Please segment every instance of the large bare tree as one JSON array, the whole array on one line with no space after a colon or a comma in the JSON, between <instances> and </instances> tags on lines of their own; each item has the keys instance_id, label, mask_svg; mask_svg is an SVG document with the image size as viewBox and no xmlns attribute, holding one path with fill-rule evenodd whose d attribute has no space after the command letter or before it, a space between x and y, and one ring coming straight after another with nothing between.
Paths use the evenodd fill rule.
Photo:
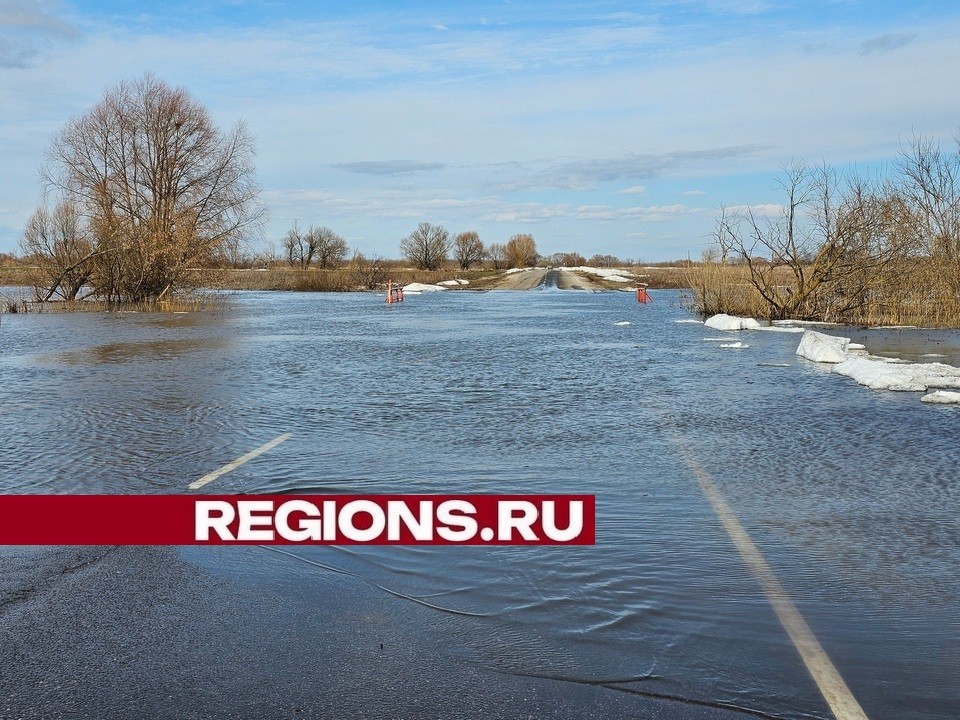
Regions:
<instances>
[{"instance_id":1,"label":"large bare tree","mask_svg":"<svg viewBox=\"0 0 960 720\"><path fill-rule=\"evenodd\" d=\"M529 234L521 233L513 236L507 241L505 249L506 263L510 268L525 267L530 267L535 266L539 258L535 241L533 237Z\"/></svg>"},{"instance_id":2,"label":"large bare tree","mask_svg":"<svg viewBox=\"0 0 960 720\"><path fill-rule=\"evenodd\" d=\"M462 270L468 270L471 265L481 262L484 258L485 250L484 246L477 232L473 231L466 231L458 234L454 240L454 256Z\"/></svg>"},{"instance_id":3,"label":"large bare tree","mask_svg":"<svg viewBox=\"0 0 960 720\"><path fill-rule=\"evenodd\" d=\"M219 130L204 107L184 89L171 87L150 73L133 82L122 82L108 91L88 112L68 122L51 145L44 174L47 181L77 207L86 219L99 260L91 279L97 293L108 300L127 301L162 298L182 283L189 267L217 253L260 220L263 214L254 177L252 139L241 122L228 132Z\"/></svg>"},{"instance_id":4,"label":"large bare tree","mask_svg":"<svg viewBox=\"0 0 960 720\"><path fill-rule=\"evenodd\" d=\"M841 319L864 304L889 268L908 257L914 248L896 227L898 214L895 198L875 190L857 177L849 178L844 187L830 166L810 167L798 161L785 167L779 183L786 196L782 210L773 217L757 216L750 207L734 212L722 210L715 234L723 259L743 262L748 270L750 282L768 306L770 318Z\"/></svg>"},{"instance_id":5,"label":"large bare tree","mask_svg":"<svg viewBox=\"0 0 960 720\"><path fill-rule=\"evenodd\" d=\"M315 254L317 265L321 268L328 269L335 268L342 264L347 255L348 247L346 240L328 227L311 228L316 247Z\"/></svg>"},{"instance_id":6,"label":"large bare tree","mask_svg":"<svg viewBox=\"0 0 960 720\"><path fill-rule=\"evenodd\" d=\"M503 269L506 261L506 246L502 243L491 243L488 247L486 253L487 258L490 260L495 270Z\"/></svg>"},{"instance_id":7,"label":"large bare tree","mask_svg":"<svg viewBox=\"0 0 960 720\"><path fill-rule=\"evenodd\" d=\"M446 259L449 248L449 232L442 226L423 222L409 235L401 241L400 249L406 259L415 265L418 269L433 270L438 270Z\"/></svg>"}]
</instances>

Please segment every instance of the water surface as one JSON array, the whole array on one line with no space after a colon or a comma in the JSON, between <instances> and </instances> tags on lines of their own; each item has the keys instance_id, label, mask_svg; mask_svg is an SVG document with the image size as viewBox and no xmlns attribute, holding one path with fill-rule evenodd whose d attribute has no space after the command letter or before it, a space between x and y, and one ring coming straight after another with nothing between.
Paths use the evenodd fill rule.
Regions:
<instances>
[{"instance_id":1,"label":"water surface","mask_svg":"<svg viewBox=\"0 0 960 720\"><path fill-rule=\"evenodd\" d=\"M219 312L178 314L137 313L5 315L0 330L0 480L3 492L184 492L188 483L286 431L293 439L217 481L211 492L480 493L587 492L597 495L598 544L594 547L295 548L304 559L350 571L373 583L435 605L424 631L437 634L450 661L581 683L785 718L830 717L829 710L755 582L703 497L680 449L687 448L717 483L871 718L951 718L960 715L960 448L960 408L922 406L916 393L876 393L794 356L799 336L779 333L730 333L751 347L735 350L704 339L727 335L690 323L676 293L659 291L652 305L638 305L631 294L546 291L424 294L390 307L371 294L236 293ZM960 358L956 333L845 331L872 350L917 359L931 353ZM284 579L285 592L322 605L309 576L324 569L265 551L251 575ZM190 550L183 555L204 564L205 554Z\"/></svg>"}]
</instances>

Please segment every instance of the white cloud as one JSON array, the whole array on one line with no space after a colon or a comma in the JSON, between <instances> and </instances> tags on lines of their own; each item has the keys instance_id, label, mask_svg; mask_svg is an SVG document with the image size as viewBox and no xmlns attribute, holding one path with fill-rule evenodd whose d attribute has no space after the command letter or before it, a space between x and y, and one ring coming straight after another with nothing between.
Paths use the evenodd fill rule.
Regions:
<instances>
[{"instance_id":1,"label":"white cloud","mask_svg":"<svg viewBox=\"0 0 960 720\"><path fill-rule=\"evenodd\" d=\"M636 185L618 191L617 190L618 194L645 194L646 190L645 186Z\"/></svg>"}]
</instances>

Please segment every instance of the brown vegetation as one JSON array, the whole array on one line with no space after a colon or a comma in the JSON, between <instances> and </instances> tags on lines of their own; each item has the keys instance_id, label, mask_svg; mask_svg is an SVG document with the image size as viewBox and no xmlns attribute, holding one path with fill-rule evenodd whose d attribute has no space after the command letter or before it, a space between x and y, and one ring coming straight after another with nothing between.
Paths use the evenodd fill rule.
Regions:
<instances>
[{"instance_id":1,"label":"brown vegetation","mask_svg":"<svg viewBox=\"0 0 960 720\"><path fill-rule=\"evenodd\" d=\"M23 251L39 269L35 277L38 299L77 298L83 287L85 295L108 302L134 302L164 298L185 283L189 268L226 252L241 234L261 218L252 166L253 144L242 123L226 134L216 129L206 109L182 89L172 88L149 74L134 83L121 83L107 92L89 112L70 121L53 140L44 177L62 200L52 211L40 208L30 221L23 238Z\"/></svg>"},{"instance_id":2,"label":"brown vegetation","mask_svg":"<svg viewBox=\"0 0 960 720\"><path fill-rule=\"evenodd\" d=\"M722 212L715 233L715 246L705 253L704 262L685 271L686 280L693 291L693 308L707 315L719 312L771 319L789 318L864 324L915 324L957 327L960 323L960 152L946 152L936 143L918 137L903 149L891 177L881 185L853 176L842 182L830 167L809 168L796 162L786 168L781 184L786 200L778 217L758 218L748 209L734 213Z\"/></svg>"}]
</instances>

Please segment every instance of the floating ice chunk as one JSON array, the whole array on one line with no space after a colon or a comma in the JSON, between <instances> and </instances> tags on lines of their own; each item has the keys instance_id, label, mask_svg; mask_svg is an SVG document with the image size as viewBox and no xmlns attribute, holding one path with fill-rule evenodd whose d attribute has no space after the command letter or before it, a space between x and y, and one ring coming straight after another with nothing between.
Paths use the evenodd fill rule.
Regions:
<instances>
[{"instance_id":1,"label":"floating ice chunk","mask_svg":"<svg viewBox=\"0 0 960 720\"><path fill-rule=\"evenodd\" d=\"M452 279L438 282L437 285L449 287L458 286L462 286L469 285L469 281L464 279Z\"/></svg>"},{"instance_id":2,"label":"floating ice chunk","mask_svg":"<svg viewBox=\"0 0 960 720\"><path fill-rule=\"evenodd\" d=\"M742 317L732 316L722 313L708 318L704 323L705 326L715 329L729 331L747 329L756 329L761 327L760 323L755 319Z\"/></svg>"},{"instance_id":3,"label":"floating ice chunk","mask_svg":"<svg viewBox=\"0 0 960 720\"><path fill-rule=\"evenodd\" d=\"M850 342L847 346L848 350L852 351L857 350L861 351L866 350L866 346L862 344Z\"/></svg>"},{"instance_id":4,"label":"floating ice chunk","mask_svg":"<svg viewBox=\"0 0 960 720\"><path fill-rule=\"evenodd\" d=\"M681 319L679 320L675 320L674 323L679 324L696 324L701 325L705 324L702 321L693 319Z\"/></svg>"},{"instance_id":5,"label":"floating ice chunk","mask_svg":"<svg viewBox=\"0 0 960 720\"><path fill-rule=\"evenodd\" d=\"M926 395L921 398L921 401L926 403L943 404L960 404L960 392L938 390Z\"/></svg>"},{"instance_id":6,"label":"floating ice chunk","mask_svg":"<svg viewBox=\"0 0 960 720\"><path fill-rule=\"evenodd\" d=\"M843 363L848 357L848 351L851 339L833 336L807 330L804 334L797 349L796 354L812 361L823 363Z\"/></svg>"},{"instance_id":7,"label":"floating ice chunk","mask_svg":"<svg viewBox=\"0 0 960 720\"><path fill-rule=\"evenodd\" d=\"M738 341L733 343L721 344L719 346L720 348L739 349L746 349L750 347L749 345L743 343Z\"/></svg>"},{"instance_id":8,"label":"floating ice chunk","mask_svg":"<svg viewBox=\"0 0 960 720\"><path fill-rule=\"evenodd\" d=\"M412 283L402 287L405 294L408 293L443 291L447 289L447 288L440 285L436 285L420 283Z\"/></svg>"},{"instance_id":9,"label":"floating ice chunk","mask_svg":"<svg viewBox=\"0 0 960 720\"><path fill-rule=\"evenodd\" d=\"M848 356L846 360L834 366L833 372L850 377L862 385L875 389L898 391L925 391L931 387L960 388L960 368L938 363L903 363L889 362L882 358Z\"/></svg>"},{"instance_id":10,"label":"floating ice chunk","mask_svg":"<svg viewBox=\"0 0 960 720\"><path fill-rule=\"evenodd\" d=\"M632 322L626 321L620 321L622 322L617 322L613 324L616 326L630 326Z\"/></svg>"}]
</instances>

